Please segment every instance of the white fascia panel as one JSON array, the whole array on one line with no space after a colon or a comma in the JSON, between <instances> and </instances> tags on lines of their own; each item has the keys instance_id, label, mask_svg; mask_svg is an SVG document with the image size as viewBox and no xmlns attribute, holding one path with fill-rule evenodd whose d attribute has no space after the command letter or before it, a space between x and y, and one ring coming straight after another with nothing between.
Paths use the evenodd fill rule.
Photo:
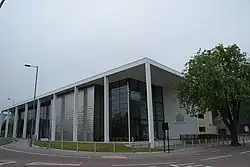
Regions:
<instances>
[{"instance_id":1,"label":"white fascia panel","mask_svg":"<svg viewBox=\"0 0 250 167\"><path fill-rule=\"evenodd\" d=\"M180 77L183 77L183 74L175 70L164 65L154 61L148 58L144 58L134 62L118 67L100 74L96 75L93 76L79 81L68 85L64 87L51 91L41 95L37 96L36 99L40 99L44 98L48 96L53 96L51 95L59 93L62 91L73 88L92 81L103 78L103 77L111 75L128 69L141 65L146 63L146 62L154 66ZM29 103L33 101L33 99L31 99L18 103L11 107L5 109L2 111L22 105L26 103Z\"/></svg>"},{"instance_id":2,"label":"white fascia panel","mask_svg":"<svg viewBox=\"0 0 250 167\"><path fill-rule=\"evenodd\" d=\"M105 72L100 74L96 75L93 76L79 81L68 85L64 87L60 88L50 92L37 96L36 99L41 99L45 97L50 96L54 94L60 93L62 91L79 86L83 84L85 84L92 81L103 78L103 77L111 75L128 69L131 68L144 64L146 62L147 58L144 58L137 61L121 66L111 70ZM26 103L28 103L33 101L33 99L30 99L16 104L13 106L9 108L11 108L22 105ZM5 110L9 109L8 107L7 109L3 109Z\"/></svg>"}]
</instances>

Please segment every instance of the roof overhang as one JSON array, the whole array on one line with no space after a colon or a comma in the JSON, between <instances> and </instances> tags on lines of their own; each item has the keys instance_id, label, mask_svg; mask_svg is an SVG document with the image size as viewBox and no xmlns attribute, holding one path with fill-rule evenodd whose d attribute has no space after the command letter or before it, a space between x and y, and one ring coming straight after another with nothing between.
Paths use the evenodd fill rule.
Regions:
<instances>
[{"instance_id":1,"label":"roof overhang","mask_svg":"<svg viewBox=\"0 0 250 167\"><path fill-rule=\"evenodd\" d=\"M108 77L117 73L145 64L145 63L149 63L149 64L162 70L172 74L176 76L177 77L183 77L183 75L179 72L166 66L152 60L148 58L144 58L131 63L130 63L105 72L79 81L60 88L37 96L36 99L41 99L45 98L54 94L60 94L60 93L65 91L66 90L73 90L75 86L76 87L81 87L88 84L93 83L98 80L105 78L103 77ZM23 101L19 103L17 103L13 106L7 108L2 111L7 110L14 107L22 105L26 103L29 103L33 101L33 99L28 99L30 100Z\"/></svg>"}]
</instances>

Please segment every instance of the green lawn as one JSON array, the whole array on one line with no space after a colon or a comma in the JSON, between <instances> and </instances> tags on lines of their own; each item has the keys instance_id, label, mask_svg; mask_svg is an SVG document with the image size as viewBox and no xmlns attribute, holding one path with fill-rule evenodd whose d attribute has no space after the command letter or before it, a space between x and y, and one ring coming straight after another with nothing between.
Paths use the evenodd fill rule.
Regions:
<instances>
[{"instance_id":1,"label":"green lawn","mask_svg":"<svg viewBox=\"0 0 250 167\"><path fill-rule=\"evenodd\" d=\"M133 149L125 146L124 144L120 143L102 143L84 142L78 142L78 150L80 151L95 152L96 149L96 152L114 152L114 148L115 148L115 152L149 152L149 148L135 148ZM63 141L65 142L57 141L51 141L50 143L50 147L52 148L68 150L77 150L77 142L69 142ZM47 141L35 141L35 144L41 147L49 147L49 142ZM163 149L161 148L154 148L150 150L153 152L159 151L163 151Z\"/></svg>"}]
</instances>

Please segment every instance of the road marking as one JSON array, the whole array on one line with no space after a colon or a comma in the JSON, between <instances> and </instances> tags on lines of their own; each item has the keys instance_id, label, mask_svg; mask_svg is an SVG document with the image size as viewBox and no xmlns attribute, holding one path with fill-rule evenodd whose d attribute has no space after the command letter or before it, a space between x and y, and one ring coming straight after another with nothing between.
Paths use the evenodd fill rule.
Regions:
<instances>
[{"instance_id":1,"label":"road marking","mask_svg":"<svg viewBox=\"0 0 250 167\"><path fill-rule=\"evenodd\" d=\"M100 156L104 159L127 159L127 157L123 156Z\"/></svg>"},{"instance_id":2,"label":"road marking","mask_svg":"<svg viewBox=\"0 0 250 167\"><path fill-rule=\"evenodd\" d=\"M242 154L250 153L250 151L245 151L243 152L239 153Z\"/></svg>"},{"instance_id":3,"label":"road marking","mask_svg":"<svg viewBox=\"0 0 250 167\"><path fill-rule=\"evenodd\" d=\"M49 156L55 157L70 158L82 158L80 159L87 158L85 159L90 158L92 157L88 156L84 157L73 156L59 155L51 154L47 154L37 153L27 152L19 150L15 150L6 148L2 146L2 147L4 150L13 152L22 153L34 155Z\"/></svg>"},{"instance_id":4,"label":"road marking","mask_svg":"<svg viewBox=\"0 0 250 167\"><path fill-rule=\"evenodd\" d=\"M215 150L210 152L212 152L213 153L221 151L219 150Z\"/></svg>"},{"instance_id":5,"label":"road marking","mask_svg":"<svg viewBox=\"0 0 250 167\"><path fill-rule=\"evenodd\" d=\"M200 159L200 161L205 161L219 159L233 156L231 155L223 155L225 156L220 156L208 158L204 159Z\"/></svg>"},{"instance_id":6,"label":"road marking","mask_svg":"<svg viewBox=\"0 0 250 167\"><path fill-rule=\"evenodd\" d=\"M180 166L187 166L195 164L196 163L188 163L184 164L177 164Z\"/></svg>"},{"instance_id":7,"label":"road marking","mask_svg":"<svg viewBox=\"0 0 250 167\"><path fill-rule=\"evenodd\" d=\"M164 163L157 163L143 164L126 164L112 165L114 167L124 167L139 166L149 166L160 165L164 165L173 164L177 162L166 162Z\"/></svg>"},{"instance_id":8,"label":"road marking","mask_svg":"<svg viewBox=\"0 0 250 167\"><path fill-rule=\"evenodd\" d=\"M5 162L1 162L0 165L0 166L3 165L11 164L16 163L16 161L2 160L0 160L0 161L4 161ZM7 161L7 162L6 163L6 161Z\"/></svg>"},{"instance_id":9,"label":"road marking","mask_svg":"<svg viewBox=\"0 0 250 167\"><path fill-rule=\"evenodd\" d=\"M79 166L82 164L70 164L56 163L41 162L34 162L26 164L26 166Z\"/></svg>"},{"instance_id":10,"label":"road marking","mask_svg":"<svg viewBox=\"0 0 250 167\"><path fill-rule=\"evenodd\" d=\"M203 165L201 164L196 164L195 166L195 163L189 163L187 164L172 164L169 166L174 167L212 167L210 166Z\"/></svg>"},{"instance_id":11,"label":"road marking","mask_svg":"<svg viewBox=\"0 0 250 167\"><path fill-rule=\"evenodd\" d=\"M194 164L196 163L187 163L185 164L172 164L169 166L174 167L181 167L182 166L191 167L193 166L189 166Z\"/></svg>"}]
</instances>

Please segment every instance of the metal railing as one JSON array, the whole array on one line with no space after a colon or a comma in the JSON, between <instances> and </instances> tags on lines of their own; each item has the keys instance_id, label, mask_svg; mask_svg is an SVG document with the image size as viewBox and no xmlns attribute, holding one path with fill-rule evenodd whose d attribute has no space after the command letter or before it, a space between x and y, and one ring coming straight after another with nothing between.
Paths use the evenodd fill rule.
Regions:
<instances>
[{"instance_id":1,"label":"metal railing","mask_svg":"<svg viewBox=\"0 0 250 167\"><path fill-rule=\"evenodd\" d=\"M151 148L151 144L150 143L146 141L142 142L134 142L133 139L131 143L126 142L111 142L107 143L101 142L81 142L55 141L51 141L48 139L41 139L43 140L35 141L35 144L43 148L45 148L50 149L50 148L66 150L82 151L91 152L132 152L132 153L139 152L163 152L164 148L163 147L163 141L161 140L156 140L155 143L155 148ZM212 147L222 145L229 145L230 143L230 138L227 136L222 137L220 136L216 136L218 137L208 138L195 138L193 139L189 138L185 140L170 139L170 146L169 146L171 153L172 151L181 150L186 150L205 147ZM238 135L238 137L240 144L244 145L248 143L250 143L250 136L249 134L247 135ZM167 144L166 147L168 147Z\"/></svg>"}]
</instances>

